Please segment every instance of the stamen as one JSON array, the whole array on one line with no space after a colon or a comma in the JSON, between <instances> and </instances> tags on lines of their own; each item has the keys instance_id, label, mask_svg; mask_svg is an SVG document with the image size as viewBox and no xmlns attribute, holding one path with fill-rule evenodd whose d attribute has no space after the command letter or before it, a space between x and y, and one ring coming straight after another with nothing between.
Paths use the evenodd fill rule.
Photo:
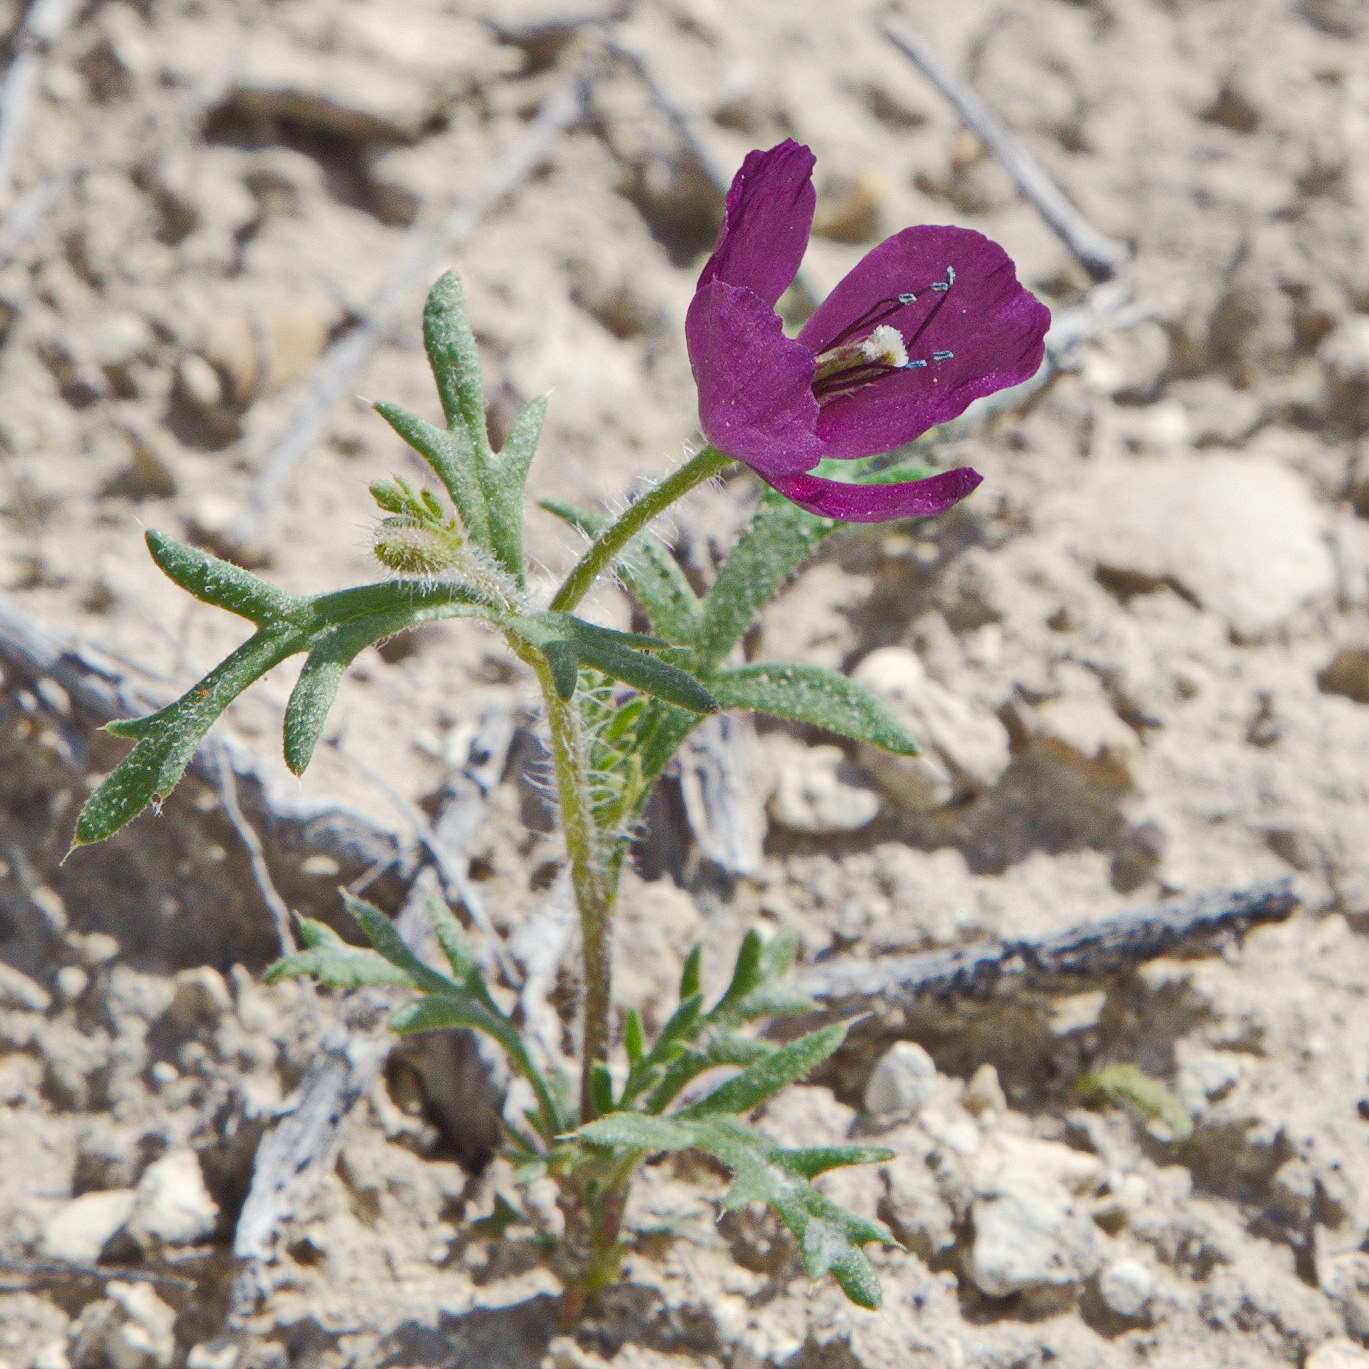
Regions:
<instances>
[{"instance_id":1,"label":"stamen","mask_svg":"<svg viewBox=\"0 0 1369 1369\"><path fill-rule=\"evenodd\" d=\"M932 360L938 362L953 359L954 353L948 350L937 350L932 353Z\"/></svg>"},{"instance_id":2,"label":"stamen","mask_svg":"<svg viewBox=\"0 0 1369 1369\"><path fill-rule=\"evenodd\" d=\"M946 270L946 276L944 281L935 283L929 288L937 291L944 292L950 289L955 281L955 272L953 267L948 266Z\"/></svg>"}]
</instances>

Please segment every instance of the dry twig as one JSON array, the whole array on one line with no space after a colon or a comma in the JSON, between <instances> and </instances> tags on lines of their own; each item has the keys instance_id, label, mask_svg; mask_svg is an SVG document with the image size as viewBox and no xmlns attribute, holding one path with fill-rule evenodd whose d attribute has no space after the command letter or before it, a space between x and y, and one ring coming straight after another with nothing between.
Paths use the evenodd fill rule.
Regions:
<instances>
[{"instance_id":1,"label":"dry twig","mask_svg":"<svg viewBox=\"0 0 1369 1369\"><path fill-rule=\"evenodd\" d=\"M13 182L15 163L37 89L42 60L70 24L79 7L78 0L32 0L13 39L11 60L0 83L0 202L8 198Z\"/></svg>"},{"instance_id":2,"label":"dry twig","mask_svg":"<svg viewBox=\"0 0 1369 1369\"><path fill-rule=\"evenodd\" d=\"M925 75L1006 170L1020 190L1085 269L1097 280L1106 280L1130 259L1129 246L1100 232L1071 203L1049 175L975 93L942 64L930 47L910 25L895 17L887 17L882 27L886 37Z\"/></svg>"},{"instance_id":3,"label":"dry twig","mask_svg":"<svg viewBox=\"0 0 1369 1369\"><path fill-rule=\"evenodd\" d=\"M902 1035L927 1011L947 1010L968 1003L1019 999L1030 994L1078 994L1161 955L1206 953L1257 925L1286 920L1300 903L1287 881L1240 891L1221 891L1083 924L1044 938L1003 940L951 951L856 961L835 960L814 965L798 976L796 987L813 997L826 1013L845 1018L865 1015L861 1033Z\"/></svg>"}]
</instances>

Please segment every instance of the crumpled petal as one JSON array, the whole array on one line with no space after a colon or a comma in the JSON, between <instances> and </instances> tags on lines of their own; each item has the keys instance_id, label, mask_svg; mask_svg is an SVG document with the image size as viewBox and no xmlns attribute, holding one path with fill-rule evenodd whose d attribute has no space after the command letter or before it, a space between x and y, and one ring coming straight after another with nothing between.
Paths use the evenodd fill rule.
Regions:
<instances>
[{"instance_id":1,"label":"crumpled petal","mask_svg":"<svg viewBox=\"0 0 1369 1369\"><path fill-rule=\"evenodd\" d=\"M773 307L794 278L806 249L815 209L815 191L811 180L815 157L809 148L787 139L772 149L748 153L728 192L724 217L713 251L699 278L699 288L715 280L746 288Z\"/></svg>"},{"instance_id":2,"label":"crumpled petal","mask_svg":"<svg viewBox=\"0 0 1369 1369\"><path fill-rule=\"evenodd\" d=\"M905 229L871 250L825 299L800 332L798 340L818 354L834 343L846 328L870 310L906 291L918 298L883 321L898 329L908 341L909 360L927 360L927 366L891 375L823 403L818 428L826 457L854 458L892 450L962 413L973 400L1028 379L1041 365L1050 311L1017 281L1013 263L1001 247L976 231L950 226L922 226ZM954 269L954 284L944 293L930 287L945 280L948 268ZM932 361L934 351L953 352L951 360Z\"/></svg>"},{"instance_id":3,"label":"crumpled petal","mask_svg":"<svg viewBox=\"0 0 1369 1369\"><path fill-rule=\"evenodd\" d=\"M810 349L784 335L781 321L769 304L750 290L716 280L698 289L686 316L686 345L698 391L700 422L708 441L723 454L751 465L766 479L811 470L824 453L816 432L820 409L812 391L816 365Z\"/></svg>"},{"instance_id":4,"label":"crumpled petal","mask_svg":"<svg viewBox=\"0 0 1369 1369\"><path fill-rule=\"evenodd\" d=\"M765 478L774 489L808 512L835 520L855 522L880 522L904 518L936 516L948 510L978 487L983 478L970 467L953 469L921 480L887 484L852 484L807 474Z\"/></svg>"}]
</instances>

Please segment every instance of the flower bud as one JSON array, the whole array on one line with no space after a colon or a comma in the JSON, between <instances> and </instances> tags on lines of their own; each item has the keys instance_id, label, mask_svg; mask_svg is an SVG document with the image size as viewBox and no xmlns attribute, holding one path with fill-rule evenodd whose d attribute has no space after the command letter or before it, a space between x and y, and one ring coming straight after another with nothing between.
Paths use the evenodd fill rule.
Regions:
<instances>
[{"instance_id":1,"label":"flower bud","mask_svg":"<svg viewBox=\"0 0 1369 1369\"><path fill-rule=\"evenodd\" d=\"M378 560L389 569L408 575L434 575L453 569L458 559L461 540L456 533L422 525L409 518L393 517L384 520L377 529L373 544L373 551Z\"/></svg>"}]
</instances>

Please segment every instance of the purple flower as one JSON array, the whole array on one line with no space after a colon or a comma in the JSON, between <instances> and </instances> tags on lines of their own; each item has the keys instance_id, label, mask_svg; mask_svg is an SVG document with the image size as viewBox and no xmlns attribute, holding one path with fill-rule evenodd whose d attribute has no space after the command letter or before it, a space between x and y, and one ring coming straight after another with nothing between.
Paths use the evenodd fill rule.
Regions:
<instances>
[{"instance_id":1,"label":"purple flower","mask_svg":"<svg viewBox=\"0 0 1369 1369\"><path fill-rule=\"evenodd\" d=\"M1050 312L1016 280L1014 264L1003 249L976 231L946 226L911 226L879 244L841 281L793 339L786 337L773 307L794 278L808 241L815 205L810 148L788 140L771 149L748 154L727 195L724 221L687 313L686 334L705 436L721 452L748 465L778 491L812 513L848 521L875 521L940 514L974 489L982 478L970 468L954 469L917 482L861 485L838 482L809 473L824 458L850 459L891 451L961 413L974 400L1029 378L1041 365Z\"/></svg>"}]
</instances>

